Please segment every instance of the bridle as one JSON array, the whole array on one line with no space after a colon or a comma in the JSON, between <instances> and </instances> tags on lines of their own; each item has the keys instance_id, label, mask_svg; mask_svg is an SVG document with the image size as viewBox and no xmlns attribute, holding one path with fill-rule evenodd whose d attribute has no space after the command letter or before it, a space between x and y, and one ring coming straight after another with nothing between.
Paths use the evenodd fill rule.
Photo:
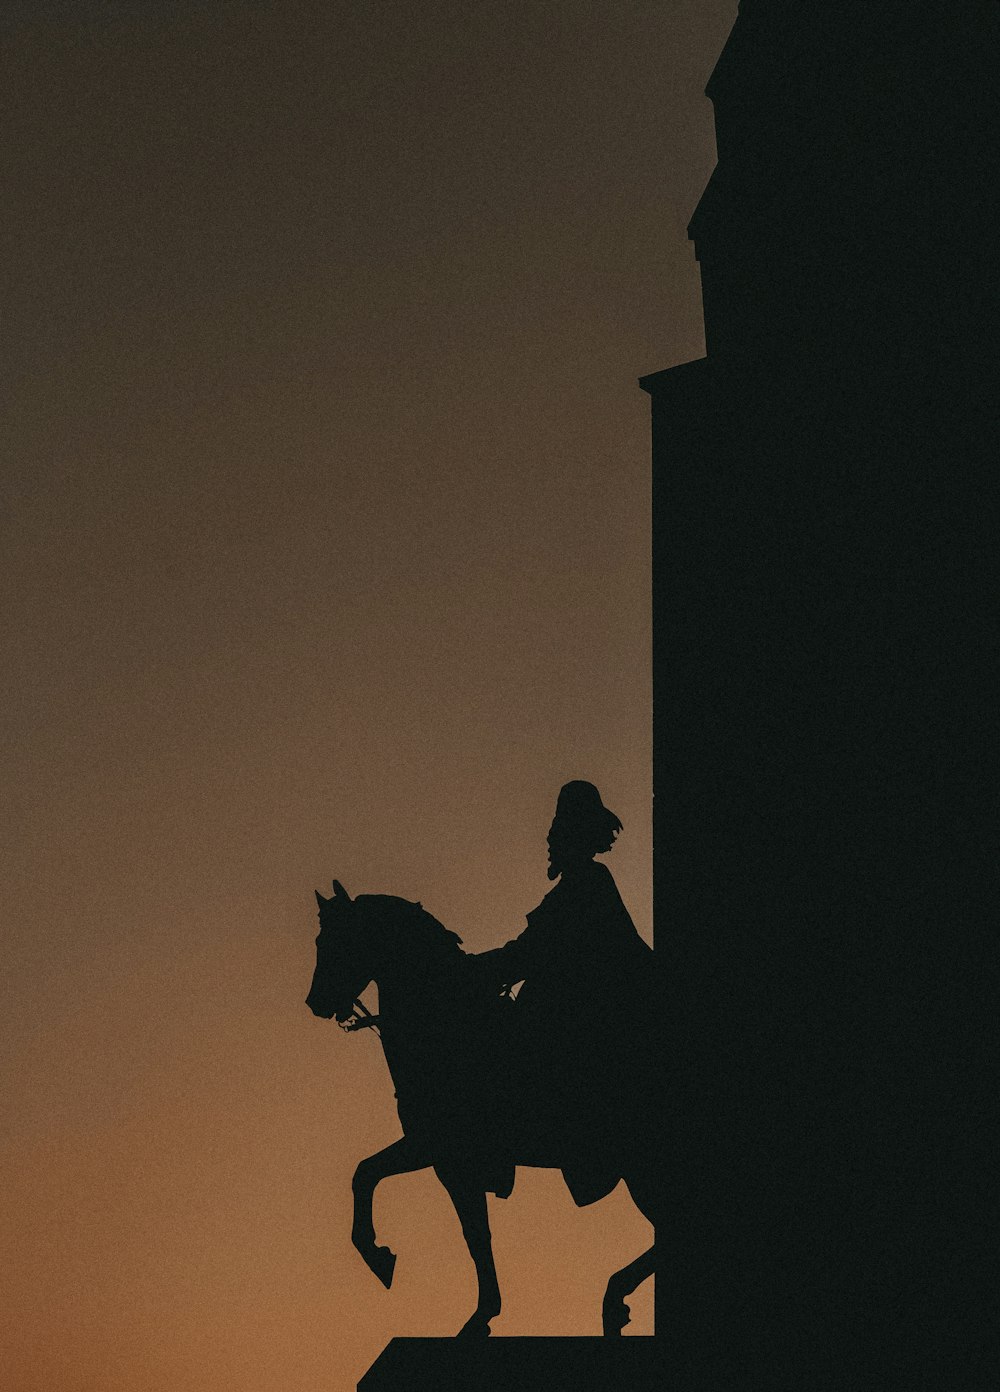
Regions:
<instances>
[{"instance_id":1,"label":"bridle","mask_svg":"<svg viewBox=\"0 0 1000 1392\"><path fill-rule=\"evenodd\" d=\"M342 1022L338 1021L338 1027L347 1032L355 1032L364 1028L371 1028L377 1037L381 1037L379 1025L379 1017L371 1013L359 999L355 998L353 1002L355 1016L360 1017Z\"/></svg>"}]
</instances>

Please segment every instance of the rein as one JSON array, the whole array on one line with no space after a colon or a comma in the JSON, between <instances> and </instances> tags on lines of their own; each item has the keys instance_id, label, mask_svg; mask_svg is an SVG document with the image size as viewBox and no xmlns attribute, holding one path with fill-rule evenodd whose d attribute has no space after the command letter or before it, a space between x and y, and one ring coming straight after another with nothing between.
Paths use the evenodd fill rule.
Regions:
<instances>
[{"instance_id":1,"label":"rein","mask_svg":"<svg viewBox=\"0 0 1000 1392\"><path fill-rule=\"evenodd\" d=\"M357 1018L353 1021L338 1022L338 1027L345 1032L356 1032L365 1028L371 1028L377 1037L381 1038L380 1023L380 1017L371 1013L359 998L354 998L353 1004ZM513 1002L517 998L510 985L504 985L500 992L500 998Z\"/></svg>"}]
</instances>

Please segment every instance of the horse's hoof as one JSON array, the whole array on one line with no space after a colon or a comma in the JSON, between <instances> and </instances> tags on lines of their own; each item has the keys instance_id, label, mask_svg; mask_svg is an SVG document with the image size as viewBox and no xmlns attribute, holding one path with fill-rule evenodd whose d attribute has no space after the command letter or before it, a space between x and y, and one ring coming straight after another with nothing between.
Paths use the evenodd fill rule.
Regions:
<instances>
[{"instance_id":1,"label":"horse's hoof","mask_svg":"<svg viewBox=\"0 0 1000 1392\"><path fill-rule=\"evenodd\" d=\"M388 1248L376 1246L367 1260L370 1267L373 1272L386 1289L391 1288L397 1256Z\"/></svg>"},{"instance_id":2,"label":"horse's hoof","mask_svg":"<svg viewBox=\"0 0 1000 1392\"><path fill-rule=\"evenodd\" d=\"M490 1320L485 1316L475 1312L455 1336L462 1339L480 1339L488 1337L491 1333Z\"/></svg>"},{"instance_id":3,"label":"horse's hoof","mask_svg":"<svg viewBox=\"0 0 1000 1392\"><path fill-rule=\"evenodd\" d=\"M630 1311L624 1301L606 1299L603 1308L603 1333L605 1337L611 1337L620 1336L623 1328L630 1322Z\"/></svg>"},{"instance_id":4,"label":"horse's hoof","mask_svg":"<svg viewBox=\"0 0 1000 1392\"><path fill-rule=\"evenodd\" d=\"M396 1254L387 1247L358 1247L358 1251L364 1259L369 1271L373 1271L388 1291L393 1281L393 1273L396 1269Z\"/></svg>"}]
</instances>

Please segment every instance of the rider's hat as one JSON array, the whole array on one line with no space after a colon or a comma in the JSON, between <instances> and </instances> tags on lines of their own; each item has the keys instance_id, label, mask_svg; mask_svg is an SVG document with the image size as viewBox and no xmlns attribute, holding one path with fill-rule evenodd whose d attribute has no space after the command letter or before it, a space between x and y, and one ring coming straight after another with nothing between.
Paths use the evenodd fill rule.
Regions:
<instances>
[{"instance_id":1,"label":"rider's hat","mask_svg":"<svg viewBox=\"0 0 1000 1392\"><path fill-rule=\"evenodd\" d=\"M603 804L599 791L591 782L575 780L564 785L559 792L552 830L586 843L590 854L599 854L610 849L618 832L622 830L621 820Z\"/></svg>"}]
</instances>

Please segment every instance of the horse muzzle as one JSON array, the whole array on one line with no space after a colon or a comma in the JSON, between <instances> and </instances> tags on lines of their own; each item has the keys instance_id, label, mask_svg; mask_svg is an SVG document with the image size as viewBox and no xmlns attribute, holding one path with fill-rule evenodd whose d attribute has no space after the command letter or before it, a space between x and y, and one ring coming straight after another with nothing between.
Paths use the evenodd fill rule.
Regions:
<instances>
[{"instance_id":1,"label":"horse muzzle","mask_svg":"<svg viewBox=\"0 0 1000 1392\"><path fill-rule=\"evenodd\" d=\"M312 1013L319 1018L325 1019L329 1019L333 1018L336 1012L334 1007L311 993L306 999L305 1003Z\"/></svg>"},{"instance_id":2,"label":"horse muzzle","mask_svg":"<svg viewBox=\"0 0 1000 1392\"><path fill-rule=\"evenodd\" d=\"M355 1013L355 1007L354 1002L335 1004L321 994L311 991L304 1002L314 1015L323 1019L336 1019L338 1023L343 1023L350 1019Z\"/></svg>"}]
</instances>

